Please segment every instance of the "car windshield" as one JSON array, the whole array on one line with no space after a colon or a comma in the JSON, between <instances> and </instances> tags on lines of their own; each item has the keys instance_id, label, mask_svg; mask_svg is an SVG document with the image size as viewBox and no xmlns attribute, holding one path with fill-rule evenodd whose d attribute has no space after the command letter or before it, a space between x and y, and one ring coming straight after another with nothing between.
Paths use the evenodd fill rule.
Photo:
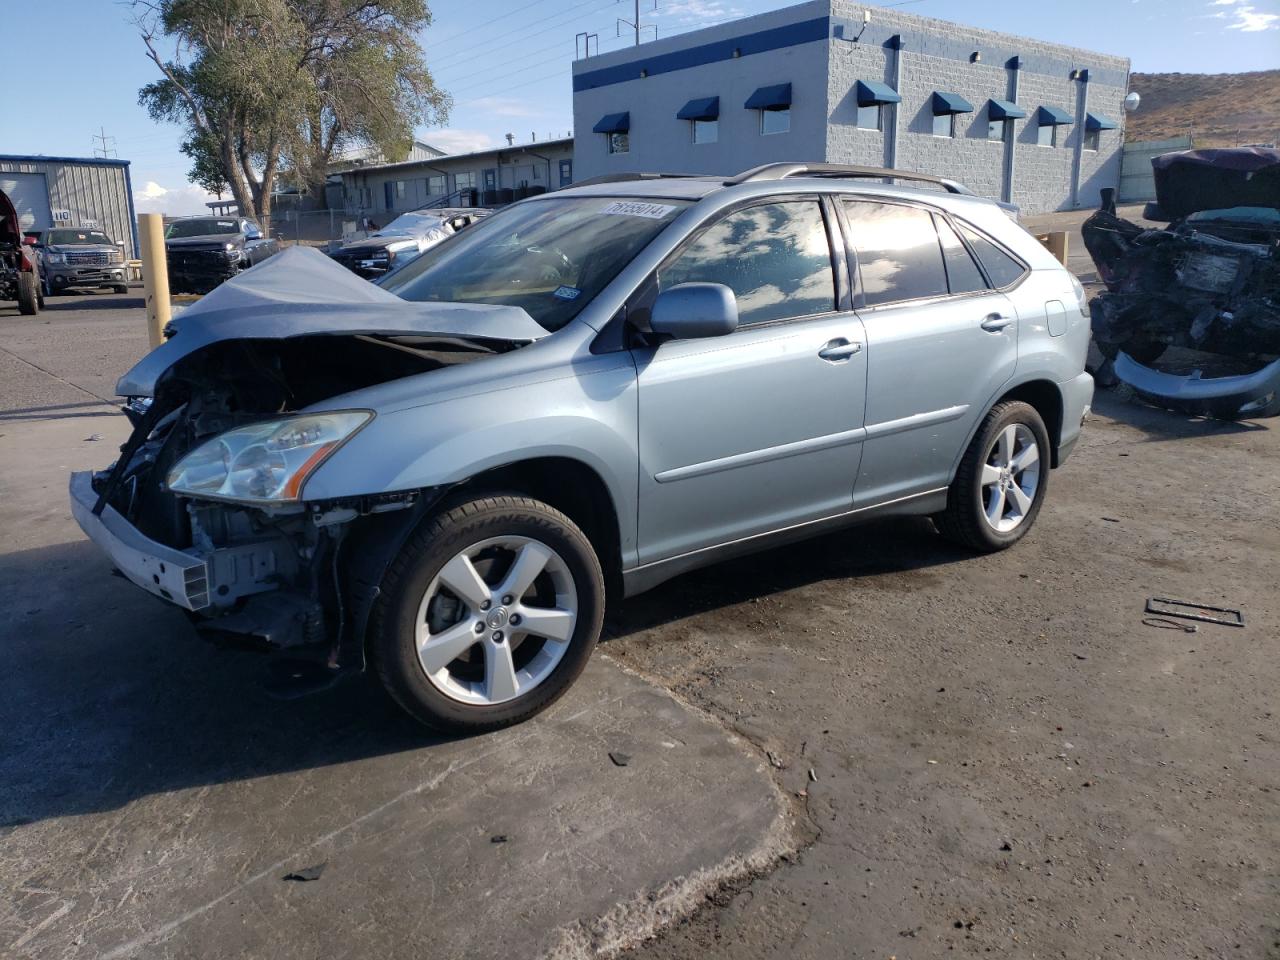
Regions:
<instances>
[{"instance_id":1,"label":"car windshield","mask_svg":"<svg viewBox=\"0 0 1280 960\"><path fill-rule=\"evenodd\" d=\"M233 219L205 218L174 221L167 226L165 235L167 239L196 237L200 236L224 234L239 234L239 227L237 221Z\"/></svg>"},{"instance_id":2,"label":"car windshield","mask_svg":"<svg viewBox=\"0 0 1280 960\"><path fill-rule=\"evenodd\" d=\"M519 306L545 328L554 332L570 322L689 202L665 199L658 201L597 197L563 197L518 204L477 224L430 251L385 281L384 287L407 300L499 304Z\"/></svg>"},{"instance_id":3,"label":"car windshield","mask_svg":"<svg viewBox=\"0 0 1280 960\"><path fill-rule=\"evenodd\" d=\"M102 231L95 230L67 229L51 229L46 239L48 245L102 244L109 245L115 245L110 237Z\"/></svg>"}]
</instances>

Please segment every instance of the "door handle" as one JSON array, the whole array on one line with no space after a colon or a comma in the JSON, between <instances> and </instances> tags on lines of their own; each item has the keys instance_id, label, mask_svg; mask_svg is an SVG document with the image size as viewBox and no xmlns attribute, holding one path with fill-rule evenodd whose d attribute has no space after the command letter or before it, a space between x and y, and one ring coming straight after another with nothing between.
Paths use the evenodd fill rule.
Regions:
<instances>
[{"instance_id":1,"label":"door handle","mask_svg":"<svg viewBox=\"0 0 1280 960\"><path fill-rule=\"evenodd\" d=\"M862 342L851 342L844 338L837 338L826 343L818 352L818 357L831 362L837 362L845 360L861 351L862 347Z\"/></svg>"},{"instance_id":2,"label":"door handle","mask_svg":"<svg viewBox=\"0 0 1280 960\"><path fill-rule=\"evenodd\" d=\"M997 313L992 313L985 317L980 324L981 328L987 332L998 333L1015 322L1014 318L1004 316Z\"/></svg>"}]
</instances>

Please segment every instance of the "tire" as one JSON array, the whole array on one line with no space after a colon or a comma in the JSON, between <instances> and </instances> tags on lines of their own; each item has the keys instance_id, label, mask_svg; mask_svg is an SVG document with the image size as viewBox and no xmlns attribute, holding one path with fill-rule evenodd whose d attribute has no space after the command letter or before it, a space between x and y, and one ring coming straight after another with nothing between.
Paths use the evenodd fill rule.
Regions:
<instances>
[{"instance_id":1,"label":"tire","mask_svg":"<svg viewBox=\"0 0 1280 960\"><path fill-rule=\"evenodd\" d=\"M39 311L39 280L34 272L23 271L18 273L17 282L17 299L20 313L24 315L36 315Z\"/></svg>"},{"instance_id":2,"label":"tire","mask_svg":"<svg viewBox=\"0 0 1280 960\"><path fill-rule=\"evenodd\" d=\"M947 509L933 518L943 536L976 551L992 552L1008 548L1021 539L1035 522L1047 491L1051 449L1048 432L1041 417L1033 407L1022 401L1003 401L989 411L965 453L949 491ZM1034 456L1027 455L1031 441L1036 445ZM1012 452L1011 459L1004 453L1005 449ZM1007 461L1012 469L1002 467Z\"/></svg>"},{"instance_id":3,"label":"tire","mask_svg":"<svg viewBox=\"0 0 1280 960\"><path fill-rule=\"evenodd\" d=\"M128 286L123 284L119 285L112 286L113 291L118 294L127 294L129 290Z\"/></svg>"},{"instance_id":4,"label":"tire","mask_svg":"<svg viewBox=\"0 0 1280 960\"><path fill-rule=\"evenodd\" d=\"M465 501L430 518L413 534L387 572L370 621L369 660L393 700L427 726L455 732L477 733L519 723L544 709L564 693L585 667L599 636L604 616L605 590L601 565L588 539L567 516L539 501L516 495L497 495ZM518 575L517 560L538 571L528 588L505 603L501 591L507 576ZM545 636L526 629L536 619L549 631ZM418 652L420 630L434 655ZM565 640L550 639L558 631Z\"/></svg>"}]
</instances>

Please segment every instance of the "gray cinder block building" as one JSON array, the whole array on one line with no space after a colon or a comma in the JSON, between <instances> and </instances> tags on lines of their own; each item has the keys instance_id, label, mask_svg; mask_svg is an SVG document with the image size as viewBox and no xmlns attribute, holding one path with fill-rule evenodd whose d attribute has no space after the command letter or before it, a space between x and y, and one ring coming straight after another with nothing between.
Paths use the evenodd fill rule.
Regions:
<instances>
[{"instance_id":1,"label":"gray cinder block building","mask_svg":"<svg viewBox=\"0 0 1280 960\"><path fill-rule=\"evenodd\" d=\"M979 194L1017 203L1025 214L1096 206L1101 188L1118 185L1129 63L1127 59L840 0L814 0L792 7L577 61L573 66L575 180L616 172L733 173L769 161L822 161L904 169L956 178Z\"/></svg>"}]
</instances>

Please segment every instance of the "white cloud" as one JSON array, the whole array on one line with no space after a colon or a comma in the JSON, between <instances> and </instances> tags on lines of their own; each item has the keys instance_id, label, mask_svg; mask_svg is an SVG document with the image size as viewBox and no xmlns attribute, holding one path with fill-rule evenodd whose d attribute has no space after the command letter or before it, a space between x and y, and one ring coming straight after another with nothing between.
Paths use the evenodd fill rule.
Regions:
<instances>
[{"instance_id":1,"label":"white cloud","mask_svg":"<svg viewBox=\"0 0 1280 960\"><path fill-rule=\"evenodd\" d=\"M650 13L649 18L669 18L681 26L700 27L713 25L744 17L747 13L735 5L718 0L667 0L659 10Z\"/></svg>"},{"instance_id":2,"label":"white cloud","mask_svg":"<svg viewBox=\"0 0 1280 960\"><path fill-rule=\"evenodd\" d=\"M171 216L184 216L209 213L207 202L216 199L215 195L194 184L187 184L174 188L167 188L154 181L146 181L145 185L134 192L135 209L139 213L161 213Z\"/></svg>"},{"instance_id":3,"label":"white cloud","mask_svg":"<svg viewBox=\"0 0 1280 960\"><path fill-rule=\"evenodd\" d=\"M1258 11L1251 5L1241 5L1232 8L1235 19L1233 23L1228 24L1228 29L1237 30L1244 32L1260 32L1280 27L1280 15Z\"/></svg>"},{"instance_id":4,"label":"white cloud","mask_svg":"<svg viewBox=\"0 0 1280 960\"><path fill-rule=\"evenodd\" d=\"M543 111L539 109L528 100L496 96L491 96L461 101L470 110L489 113L500 116L527 118L543 116Z\"/></svg>"},{"instance_id":5,"label":"white cloud","mask_svg":"<svg viewBox=\"0 0 1280 960\"><path fill-rule=\"evenodd\" d=\"M455 128L444 128L424 131L418 138L430 145L451 154L465 153L483 150L496 145L490 135L481 131Z\"/></svg>"}]
</instances>

